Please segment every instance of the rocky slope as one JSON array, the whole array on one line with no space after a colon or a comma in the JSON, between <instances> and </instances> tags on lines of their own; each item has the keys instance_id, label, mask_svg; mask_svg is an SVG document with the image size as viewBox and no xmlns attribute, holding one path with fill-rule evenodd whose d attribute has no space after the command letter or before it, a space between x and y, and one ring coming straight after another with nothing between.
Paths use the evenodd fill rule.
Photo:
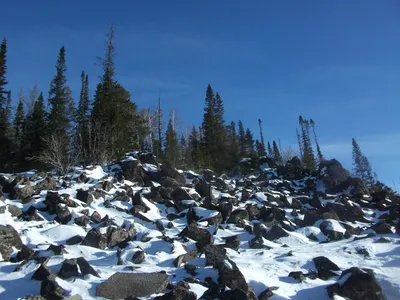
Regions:
<instances>
[{"instance_id":1,"label":"rocky slope","mask_svg":"<svg viewBox=\"0 0 400 300\"><path fill-rule=\"evenodd\" d=\"M400 286L399 201L382 192L371 194L362 182L354 178L335 160L323 162L317 174L310 175L302 168L299 160L294 158L284 167L275 168L267 161L254 171L250 170L245 159L239 167L241 172L231 176L218 176L210 170L204 170L201 174L176 170L167 164L158 164L152 154L135 152L104 170L99 167L77 169L62 178L31 172L20 174L4 174L0 178L0 255L0 298L8 299L254 299L400 299Z\"/></svg>"}]
</instances>

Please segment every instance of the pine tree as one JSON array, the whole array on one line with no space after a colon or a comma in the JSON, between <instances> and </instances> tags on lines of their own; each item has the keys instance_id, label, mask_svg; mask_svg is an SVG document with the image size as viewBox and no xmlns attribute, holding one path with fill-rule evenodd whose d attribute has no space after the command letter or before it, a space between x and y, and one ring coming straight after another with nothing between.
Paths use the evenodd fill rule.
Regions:
<instances>
[{"instance_id":1,"label":"pine tree","mask_svg":"<svg viewBox=\"0 0 400 300\"><path fill-rule=\"evenodd\" d=\"M16 163L17 165L21 165L21 158L22 148L23 142L22 144L22 139L24 132L25 115L24 111L24 107L21 97L20 99L17 108L13 123L15 136L14 135L15 155Z\"/></svg>"},{"instance_id":2,"label":"pine tree","mask_svg":"<svg viewBox=\"0 0 400 300\"><path fill-rule=\"evenodd\" d=\"M267 144L267 148L268 154L267 152L268 157L272 158L273 156L273 151L270 143L269 140Z\"/></svg>"},{"instance_id":3,"label":"pine tree","mask_svg":"<svg viewBox=\"0 0 400 300\"><path fill-rule=\"evenodd\" d=\"M60 141L62 141L62 152L60 154L65 162L68 158L69 146L70 146L71 114L70 110L71 100L70 90L67 86L66 69L67 71L65 56L65 48L61 47L58 57L56 67L56 74L51 82L48 101L50 108L48 119L48 136L54 136Z\"/></svg>"},{"instance_id":4,"label":"pine tree","mask_svg":"<svg viewBox=\"0 0 400 300\"><path fill-rule=\"evenodd\" d=\"M300 157L302 158L304 154L304 151L302 141L298 130L296 127L296 133L299 149Z\"/></svg>"},{"instance_id":5,"label":"pine tree","mask_svg":"<svg viewBox=\"0 0 400 300\"><path fill-rule=\"evenodd\" d=\"M183 134L182 134L179 140L179 167L183 169L186 169L188 165L188 149L186 139Z\"/></svg>"},{"instance_id":6,"label":"pine tree","mask_svg":"<svg viewBox=\"0 0 400 300\"><path fill-rule=\"evenodd\" d=\"M246 157L246 135L245 130L243 124L241 120L239 120L238 125L238 138L239 154L240 158L242 158Z\"/></svg>"},{"instance_id":7,"label":"pine tree","mask_svg":"<svg viewBox=\"0 0 400 300\"><path fill-rule=\"evenodd\" d=\"M173 127L173 123L171 119L170 119L168 124L167 129L165 136L165 156L165 160L173 166L176 166L179 158L179 150L178 139L175 131Z\"/></svg>"},{"instance_id":8,"label":"pine tree","mask_svg":"<svg viewBox=\"0 0 400 300\"><path fill-rule=\"evenodd\" d=\"M90 141L89 132L90 113L89 108L90 104L89 93L89 81L88 76L82 70L81 77L81 88L76 120L77 126L76 124L75 143L75 155L81 155L81 161L85 164L90 163L90 148L89 139Z\"/></svg>"},{"instance_id":9,"label":"pine tree","mask_svg":"<svg viewBox=\"0 0 400 300\"><path fill-rule=\"evenodd\" d=\"M264 140L262 128L262 122L260 118L258 121L259 125L260 135L260 140L261 138L260 144L258 148L258 154L261 158L261 156L266 156L266 150Z\"/></svg>"},{"instance_id":10,"label":"pine tree","mask_svg":"<svg viewBox=\"0 0 400 300\"><path fill-rule=\"evenodd\" d=\"M235 122L234 123L233 120L227 128L227 137L226 139L227 143L226 147L227 151L227 163L226 167L229 168L234 167L237 163L239 159L239 150L238 137L236 131L236 126Z\"/></svg>"},{"instance_id":11,"label":"pine tree","mask_svg":"<svg viewBox=\"0 0 400 300\"><path fill-rule=\"evenodd\" d=\"M363 155L361 149L358 144L354 138L352 138L352 152L354 171L354 175L359 178L363 180L371 187L374 183L374 177L371 166L367 157Z\"/></svg>"},{"instance_id":12,"label":"pine tree","mask_svg":"<svg viewBox=\"0 0 400 300\"><path fill-rule=\"evenodd\" d=\"M276 143L274 139L273 144L273 159L275 163L279 166L281 166L283 164L282 157L279 150L277 143Z\"/></svg>"},{"instance_id":13,"label":"pine tree","mask_svg":"<svg viewBox=\"0 0 400 300\"><path fill-rule=\"evenodd\" d=\"M201 157L200 148L200 138L197 130L195 126L194 125L189 136L188 146L188 150L190 157L191 164L190 167L192 167L197 170L200 166Z\"/></svg>"},{"instance_id":14,"label":"pine tree","mask_svg":"<svg viewBox=\"0 0 400 300\"><path fill-rule=\"evenodd\" d=\"M6 171L11 169L11 164L12 140L10 117L11 92L5 89L8 83L6 78L7 68L7 42L5 38L4 38L0 46L0 170Z\"/></svg>"},{"instance_id":15,"label":"pine tree","mask_svg":"<svg viewBox=\"0 0 400 300\"><path fill-rule=\"evenodd\" d=\"M253 135L248 127L246 130L245 136L246 144L246 157L248 157L252 158L256 156L256 154L254 146L254 140Z\"/></svg>"},{"instance_id":16,"label":"pine tree","mask_svg":"<svg viewBox=\"0 0 400 300\"><path fill-rule=\"evenodd\" d=\"M324 160L320 147L318 141L315 129L315 124L313 120L311 118L310 123L313 133L314 139L316 146L317 154L319 162L320 163Z\"/></svg>"},{"instance_id":17,"label":"pine tree","mask_svg":"<svg viewBox=\"0 0 400 300\"><path fill-rule=\"evenodd\" d=\"M309 133L310 126L308 120L302 118L302 116L299 116L299 122L301 127L302 135L302 141L303 155L302 160L304 164L309 171L313 172L316 170L316 166L314 154L313 150Z\"/></svg>"},{"instance_id":18,"label":"pine tree","mask_svg":"<svg viewBox=\"0 0 400 300\"><path fill-rule=\"evenodd\" d=\"M210 84L207 86L204 113L202 127L203 132L202 149L205 161L205 166L208 167L214 168L218 171L223 171L227 163L224 152L225 150L225 142L226 136L224 116L224 108L222 99L218 93L215 96Z\"/></svg>"}]
</instances>

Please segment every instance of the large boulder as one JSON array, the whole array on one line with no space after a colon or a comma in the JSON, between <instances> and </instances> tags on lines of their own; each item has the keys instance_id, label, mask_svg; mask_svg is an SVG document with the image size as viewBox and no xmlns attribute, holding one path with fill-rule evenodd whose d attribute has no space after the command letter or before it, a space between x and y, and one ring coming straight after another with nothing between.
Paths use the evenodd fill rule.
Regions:
<instances>
[{"instance_id":1,"label":"large boulder","mask_svg":"<svg viewBox=\"0 0 400 300\"><path fill-rule=\"evenodd\" d=\"M123 176L128 180L135 182L141 187L144 183L142 173L142 168L138 160L126 160L121 163L121 167L123 171Z\"/></svg>"},{"instance_id":2,"label":"large boulder","mask_svg":"<svg viewBox=\"0 0 400 300\"><path fill-rule=\"evenodd\" d=\"M185 185L186 181L186 179L183 173L181 173L168 163L163 163L161 166L161 171L164 176L167 177L174 179L180 185Z\"/></svg>"},{"instance_id":3,"label":"large boulder","mask_svg":"<svg viewBox=\"0 0 400 300\"><path fill-rule=\"evenodd\" d=\"M198 242L198 244L199 248L203 248L205 246L213 243L213 237L211 233L206 229L201 228L196 225L195 223L190 223L186 228L181 231L179 235L193 240Z\"/></svg>"},{"instance_id":4,"label":"large boulder","mask_svg":"<svg viewBox=\"0 0 400 300\"><path fill-rule=\"evenodd\" d=\"M18 248L16 249L21 249L23 245L18 233L13 227L9 225L5 226L4 225L0 225L0 255L1 255L0 259L7 261L9 260L11 256L13 251L13 247Z\"/></svg>"},{"instance_id":5,"label":"large boulder","mask_svg":"<svg viewBox=\"0 0 400 300\"><path fill-rule=\"evenodd\" d=\"M34 189L36 193L38 193L43 190L56 190L57 186L57 184L56 180L52 177L46 177L35 185L33 188Z\"/></svg>"},{"instance_id":6,"label":"large boulder","mask_svg":"<svg viewBox=\"0 0 400 300\"><path fill-rule=\"evenodd\" d=\"M332 299L336 294L346 299L359 300L369 299L370 300L386 300L386 297L382 289L371 270L363 270L356 267L353 267L344 271L343 271L337 283L334 284L327 287L328 294Z\"/></svg>"},{"instance_id":7,"label":"large boulder","mask_svg":"<svg viewBox=\"0 0 400 300\"><path fill-rule=\"evenodd\" d=\"M289 160L284 167L279 167L278 170L278 174L282 176L283 176L284 179L291 180L301 179L304 177L305 171L305 170L302 163L300 159L296 156Z\"/></svg>"},{"instance_id":8,"label":"large boulder","mask_svg":"<svg viewBox=\"0 0 400 300\"><path fill-rule=\"evenodd\" d=\"M327 189L328 193L335 192L337 187L344 182L350 177L350 173L344 168L342 166L338 160L334 159L327 160L321 161L319 167L319 171L318 171L320 179L324 182Z\"/></svg>"},{"instance_id":9,"label":"large boulder","mask_svg":"<svg viewBox=\"0 0 400 300\"><path fill-rule=\"evenodd\" d=\"M163 292L168 283L169 276L161 273L125 273L118 272L96 287L96 296L108 299L124 299L128 297L147 297L151 295Z\"/></svg>"}]
</instances>

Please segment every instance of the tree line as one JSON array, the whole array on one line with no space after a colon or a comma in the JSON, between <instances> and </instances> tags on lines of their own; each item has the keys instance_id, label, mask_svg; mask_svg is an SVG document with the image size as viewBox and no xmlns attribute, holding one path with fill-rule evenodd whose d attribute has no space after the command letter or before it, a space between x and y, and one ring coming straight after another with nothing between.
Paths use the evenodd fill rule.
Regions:
<instances>
[{"instance_id":1,"label":"tree line","mask_svg":"<svg viewBox=\"0 0 400 300\"><path fill-rule=\"evenodd\" d=\"M234 168L242 158L257 161L262 157L267 157L277 166L282 166L294 156L299 156L304 166L311 172L315 172L320 162L324 160L315 129L315 121L299 116L299 127L296 131L298 143L298 151L291 148L282 149L279 140L265 143L262 122L258 119L259 131L259 139L255 139L250 129L245 127L242 120L226 122L224 118L224 105L221 95L209 85L206 90L203 120L201 126L194 126L186 133L179 132L176 127L175 113L172 114L164 132L163 113L159 96L157 109L154 113L147 109L139 110L137 104L132 101L130 93L117 81L115 74L115 37L114 26L110 27L105 44L105 53L101 61L102 75L91 100L88 75L82 70L79 100L75 105L66 75L67 67L66 50L64 46L60 48L55 67L55 75L51 81L46 103L44 94L35 86L27 100L21 90L14 116L11 110L11 91L7 90L7 41L4 37L0 47L0 170L14 172L32 168L40 170L55 168L63 174L72 166L77 165L106 164L135 149L154 152L161 162L166 160L175 167L195 169L210 168L220 173ZM376 180L368 160L362 153L355 139L352 139L353 151L354 174L372 185Z\"/></svg>"}]
</instances>

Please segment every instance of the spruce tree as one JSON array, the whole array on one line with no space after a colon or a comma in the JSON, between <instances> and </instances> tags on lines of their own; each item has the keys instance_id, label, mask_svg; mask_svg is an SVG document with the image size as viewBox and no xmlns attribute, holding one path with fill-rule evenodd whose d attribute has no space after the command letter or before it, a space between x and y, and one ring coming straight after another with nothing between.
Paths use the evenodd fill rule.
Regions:
<instances>
[{"instance_id":1,"label":"spruce tree","mask_svg":"<svg viewBox=\"0 0 400 300\"><path fill-rule=\"evenodd\" d=\"M21 97L20 99L17 108L13 123L15 136L14 137L15 157L17 166L22 164L21 159L22 159L22 155L21 157L22 152L23 140L22 140L24 132L25 116L24 110L24 106Z\"/></svg>"},{"instance_id":2,"label":"spruce tree","mask_svg":"<svg viewBox=\"0 0 400 300\"><path fill-rule=\"evenodd\" d=\"M167 129L165 136L165 143L164 147L165 151L164 150L165 154L164 154L166 162L170 163L172 166L176 166L179 158L179 147L177 135L173 127L173 123L171 119L170 119L168 124Z\"/></svg>"},{"instance_id":3,"label":"spruce tree","mask_svg":"<svg viewBox=\"0 0 400 300\"><path fill-rule=\"evenodd\" d=\"M201 159L200 146L200 138L197 130L195 126L194 125L189 136L188 146L188 150L190 157L191 163L190 167L193 167L196 171L200 166Z\"/></svg>"},{"instance_id":4,"label":"spruce tree","mask_svg":"<svg viewBox=\"0 0 400 300\"><path fill-rule=\"evenodd\" d=\"M186 169L188 165L188 149L186 139L183 134L182 134L179 140L179 167L183 169Z\"/></svg>"},{"instance_id":5,"label":"spruce tree","mask_svg":"<svg viewBox=\"0 0 400 300\"><path fill-rule=\"evenodd\" d=\"M227 161L224 153L225 149L225 142L226 136L224 116L224 108L222 99L218 93L215 96L211 86L212 85L208 85L206 95L204 113L202 127L203 132L202 149L205 161L205 166L208 167L213 168L218 171L222 171L226 167Z\"/></svg>"},{"instance_id":6,"label":"spruce tree","mask_svg":"<svg viewBox=\"0 0 400 300\"><path fill-rule=\"evenodd\" d=\"M266 150L264 140L262 128L262 123L261 119L258 119L260 134L260 140L261 138L260 144L258 148L258 154L261 158L261 156L266 156Z\"/></svg>"},{"instance_id":7,"label":"spruce tree","mask_svg":"<svg viewBox=\"0 0 400 300\"><path fill-rule=\"evenodd\" d=\"M362 179L364 181L371 187L374 183L374 177L371 166L367 157L363 155L361 149L355 139L356 138L352 138L352 150L353 164L354 168L353 168L355 176Z\"/></svg>"},{"instance_id":8,"label":"spruce tree","mask_svg":"<svg viewBox=\"0 0 400 300\"><path fill-rule=\"evenodd\" d=\"M300 157L303 158L304 152L302 141L298 130L296 127L296 133L299 149Z\"/></svg>"},{"instance_id":9,"label":"spruce tree","mask_svg":"<svg viewBox=\"0 0 400 300\"><path fill-rule=\"evenodd\" d=\"M65 48L61 47L58 57L56 67L56 74L51 82L48 102L50 106L48 118L48 136L55 138L63 144L62 149L60 154L65 162L68 160L70 142L71 116L70 108L71 102L71 98L70 91L67 85L66 71L67 69L66 65Z\"/></svg>"},{"instance_id":10,"label":"spruce tree","mask_svg":"<svg viewBox=\"0 0 400 300\"><path fill-rule=\"evenodd\" d=\"M272 158L273 156L273 151L270 143L269 140L267 144L267 148L268 154L267 152L268 157Z\"/></svg>"},{"instance_id":11,"label":"spruce tree","mask_svg":"<svg viewBox=\"0 0 400 300\"><path fill-rule=\"evenodd\" d=\"M4 171L11 171L11 164L12 140L10 117L11 92L6 89L7 84L8 84L6 76L7 70L7 42L5 38L4 38L0 46L0 169Z\"/></svg>"},{"instance_id":12,"label":"spruce tree","mask_svg":"<svg viewBox=\"0 0 400 300\"><path fill-rule=\"evenodd\" d=\"M311 118L310 123L313 133L314 139L316 146L317 154L319 162L320 163L324 160L320 147L318 141L315 129L315 123Z\"/></svg>"},{"instance_id":13,"label":"spruce tree","mask_svg":"<svg viewBox=\"0 0 400 300\"><path fill-rule=\"evenodd\" d=\"M279 166L281 166L283 164L282 157L279 150L277 143L276 143L274 139L273 144L273 158L275 163Z\"/></svg>"},{"instance_id":14,"label":"spruce tree","mask_svg":"<svg viewBox=\"0 0 400 300\"><path fill-rule=\"evenodd\" d=\"M238 137L236 131L236 126L235 122L232 121L228 127L227 128L227 140L226 138L227 143L226 147L227 151L227 162L228 162L226 166L228 168L234 167L237 163L239 159L239 150Z\"/></svg>"},{"instance_id":15,"label":"spruce tree","mask_svg":"<svg viewBox=\"0 0 400 300\"><path fill-rule=\"evenodd\" d=\"M309 171L313 172L316 170L316 166L314 154L309 133L310 129L309 121L307 119L303 119L302 116L299 116L299 123L301 127L302 135L302 143L303 153L302 160L304 164Z\"/></svg>"},{"instance_id":16,"label":"spruce tree","mask_svg":"<svg viewBox=\"0 0 400 300\"><path fill-rule=\"evenodd\" d=\"M90 157L89 153L90 149L89 139L90 141L89 131L90 113L89 108L90 104L89 93L89 81L88 76L82 70L81 77L81 88L76 120L75 146L75 155L81 155L81 161L85 164L90 163Z\"/></svg>"},{"instance_id":17,"label":"spruce tree","mask_svg":"<svg viewBox=\"0 0 400 300\"><path fill-rule=\"evenodd\" d=\"M239 154L240 158L244 158L245 157L247 152L246 149L246 135L245 130L243 124L241 120L239 120L238 123L238 138Z\"/></svg>"},{"instance_id":18,"label":"spruce tree","mask_svg":"<svg viewBox=\"0 0 400 300\"><path fill-rule=\"evenodd\" d=\"M248 127L246 130L245 136L246 144L246 157L248 157L252 158L256 156L256 154L254 146L254 140L253 135Z\"/></svg>"}]
</instances>

